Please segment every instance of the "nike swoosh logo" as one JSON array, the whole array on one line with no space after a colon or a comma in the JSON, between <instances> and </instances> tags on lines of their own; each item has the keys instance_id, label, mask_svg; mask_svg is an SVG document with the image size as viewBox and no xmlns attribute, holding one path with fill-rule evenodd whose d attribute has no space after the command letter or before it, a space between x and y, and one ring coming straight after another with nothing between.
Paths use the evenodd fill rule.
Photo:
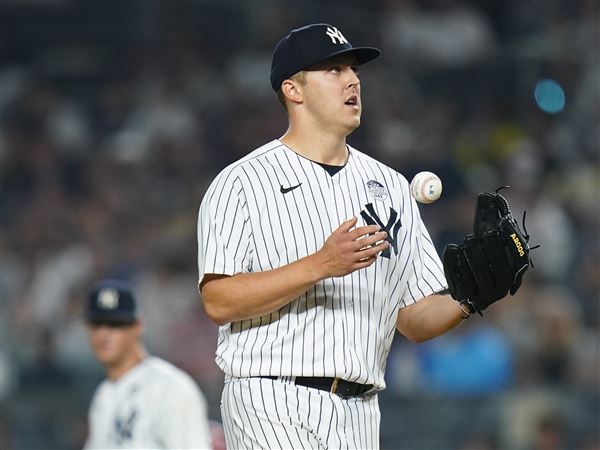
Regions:
<instances>
[{"instance_id":1,"label":"nike swoosh logo","mask_svg":"<svg viewBox=\"0 0 600 450\"><path fill-rule=\"evenodd\" d=\"M302 184L301 182L300 184L286 188L285 189L283 185L281 185L280 190L281 193L284 194L285 194L301 186Z\"/></svg>"}]
</instances>

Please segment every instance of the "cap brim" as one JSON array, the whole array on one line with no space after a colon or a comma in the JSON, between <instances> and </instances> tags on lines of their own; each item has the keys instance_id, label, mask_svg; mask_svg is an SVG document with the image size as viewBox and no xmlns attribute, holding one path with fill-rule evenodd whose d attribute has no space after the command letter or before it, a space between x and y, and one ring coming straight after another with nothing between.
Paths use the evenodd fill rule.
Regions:
<instances>
[{"instance_id":1,"label":"cap brim","mask_svg":"<svg viewBox=\"0 0 600 450\"><path fill-rule=\"evenodd\" d=\"M354 47L354 48L342 50L328 55L312 64L309 68L305 69L306 70L331 58L342 55L352 55L356 57L358 65L361 65L371 61L381 55L381 51L379 49L372 47Z\"/></svg>"},{"instance_id":2,"label":"cap brim","mask_svg":"<svg viewBox=\"0 0 600 450\"><path fill-rule=\"evenodd\" d=\"M120 314L112 312L108 312L104 313L100 312L94 312L94 314L90 314L87 316L87 320L89 323L98 322L108 322L129 323L133 323L138 319L130 313L126 313Z\"/></svg>"}]
</instances>

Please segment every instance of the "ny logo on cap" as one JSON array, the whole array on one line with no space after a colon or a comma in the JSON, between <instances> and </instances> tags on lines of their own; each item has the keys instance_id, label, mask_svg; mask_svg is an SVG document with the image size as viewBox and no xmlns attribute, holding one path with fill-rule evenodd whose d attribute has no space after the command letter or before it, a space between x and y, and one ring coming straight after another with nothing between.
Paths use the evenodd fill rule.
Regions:
<instances>
[{"instance_id":1,"label":"ny logo on cap","mask_svg":"<svg viewBox=\"0 0 600 450\"><path fill-rule=\"evenodd\" d=\"M340 44L348 44L348 42L346 39L339 30L335 27L327 27L326 34L328 36L329 36L334 44L338 41L337 43Z\"/></svg>"},{"instance_id":2,"label":"ny logo on cap","mask_svg":"<svg viewBox=\"0 0 600 450\"><path fill-rule=\"evenodd\" d=\"M115 309L118 305L119 295L116 289L109 288L105 288L100 291L98 295L98 307L101 309L110 310Z\"/></svg>"}]
</instances>

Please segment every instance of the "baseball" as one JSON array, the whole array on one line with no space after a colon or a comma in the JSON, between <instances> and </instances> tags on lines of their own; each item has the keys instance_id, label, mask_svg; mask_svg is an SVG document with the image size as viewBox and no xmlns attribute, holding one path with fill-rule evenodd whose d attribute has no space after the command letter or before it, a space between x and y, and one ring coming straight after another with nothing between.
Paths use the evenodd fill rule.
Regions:
<instances>
[{"instance_id":1,"label":"baseball","mask_svg":"<svg viewBox=\"0 0 600 450\"><path fill-rule=\"evenodd\" d=\"M440 196L442 192L442 182L438 176L431 172L424 171L416 174L410 184L412 196L420 203L428 204L437 200Z\"/></svg>"}]
</instances>

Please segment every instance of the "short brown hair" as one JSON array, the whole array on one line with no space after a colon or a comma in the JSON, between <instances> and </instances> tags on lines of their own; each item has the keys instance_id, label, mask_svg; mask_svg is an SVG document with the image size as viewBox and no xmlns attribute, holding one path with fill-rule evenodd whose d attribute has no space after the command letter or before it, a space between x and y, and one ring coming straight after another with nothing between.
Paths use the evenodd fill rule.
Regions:
<instances>
[{"instance_id":1,"label":"short brown hair","mask_svg":"<svg viewBox=\"0 0 600 450\"><path fill-rule=\"evenodd\" d=\"M300 71L288 78L289 79L293 81L297 82L302 85L305 84L305 71ZM285 96L282 90L281 85L280 87L277 91L276 95L278 100L287 112L287 108L285 100Z\"/></svg>"}]
</instances>

